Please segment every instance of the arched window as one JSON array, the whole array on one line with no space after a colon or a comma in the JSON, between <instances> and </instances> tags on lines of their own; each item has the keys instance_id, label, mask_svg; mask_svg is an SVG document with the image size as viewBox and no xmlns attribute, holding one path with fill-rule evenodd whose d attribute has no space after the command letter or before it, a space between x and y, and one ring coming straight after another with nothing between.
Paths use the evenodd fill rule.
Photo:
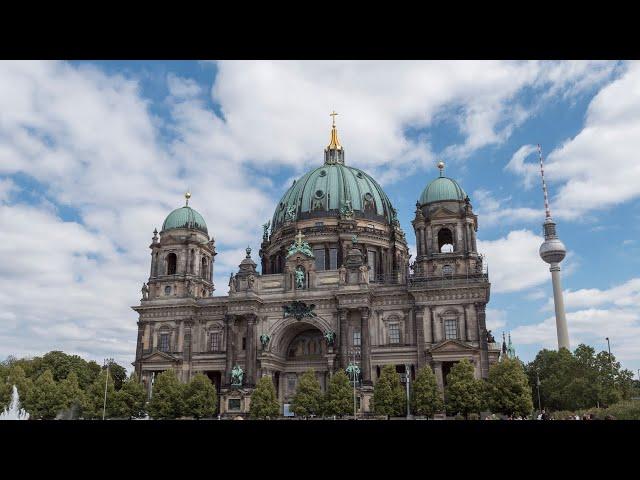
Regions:
<instances>
[{"instance_id":1,"label":"arched window","mask_svg":"<svg viewBox=\"0 0 640 480\"><path fill-rule=\"evenodd\" d=\"M167 269L167 275L172 275L176 274L177 257L175 253L171 253L166 256Z\"/></svg>"},{"instance_id":2,"label":"arched window","mask_svg":"<svg viewBox=\"0 0 640 480\"><path fill-rule=\"evenodd\" d=\"M451 230L447 228L441 228L438 233L438 251L442 253L449 253L454 251L453 243L453 236Z\"/></svg>"},{"instance_id":3,"label":"arched window","mask_svg":"<svg viewBox=\"0 0 640 480\"><path fill-rule=\"evenodd\" d=\"M201 263L201 277L206 279L207 278L209 273L208 271L208 267L207 258L205 257L203 257Z\"/></svg>"}]
</instances>

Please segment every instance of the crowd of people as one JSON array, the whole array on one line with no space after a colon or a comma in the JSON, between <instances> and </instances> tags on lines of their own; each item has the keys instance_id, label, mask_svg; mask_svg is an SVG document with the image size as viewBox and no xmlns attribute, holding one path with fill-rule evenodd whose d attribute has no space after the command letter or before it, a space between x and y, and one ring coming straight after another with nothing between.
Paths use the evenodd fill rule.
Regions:
<instances>
[{"instance_id":1,"label":"crowd of people","mask_svg":"<svg viewBox=\"0 0 640 480\"><path fill-rule=\"evenodd\" d=\"M534 418L532 416L521 416L511 415L500 417L495 414L492 414L485 417L485 420L530 420ZM570 414L561 420L597 420L593 413L586 413L582 415L576 414L574 415ZM561 418L556 418L555 416L550 414L544 409L535 417L536 420L558 420ZM611 415L607 415L604 420L615 420L615 418Z\"/></svg>"}]
</instances>

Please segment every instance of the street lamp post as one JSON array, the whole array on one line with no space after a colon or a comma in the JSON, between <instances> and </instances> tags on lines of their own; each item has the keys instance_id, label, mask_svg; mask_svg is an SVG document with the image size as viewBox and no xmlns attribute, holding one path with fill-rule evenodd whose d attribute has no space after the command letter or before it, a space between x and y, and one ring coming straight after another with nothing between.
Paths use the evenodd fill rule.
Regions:
<instances>
[{"instance_id":1,"label":"street lamp post","mask_svg":"<svg viewBox=\"0 0 640 480\"><path fill-rule=\"evenodd\" d=\"M356 381L357 377L355 368L352 368L351 370L353 377L353 398L354 416L354 420L357 420L357 413L356 390ZM349 352L350 355L353 355L353 360L350 362L353 367L357 366L356 359L357 349L352 347Z\"/></svg>"},{"instance_id":2,"label":"street lamp post","mask_svg":"<svg viewBox=\"0 0 640 480\"><path fill-rule=\"evenodd\" d=\"M110 364L114 361L113 358L109 358L104 360L104 366L106 366L105 388L104 394L103 409L103 414L102 419L104 420L105 418L106 408L107 386L108 386L109 370Z\"/></svg>"},{"instance_id":3,"label":"street lamp post","mask_svg":"<svg viewBox=\"0 0 640 480\"><path fill-rule=\"evenodd\" d=\"M407 364L405 364L406 389L407 405L407 411L406 418L410 420L410 366Z\"/></svg>"},{"instance_id":4,"label":"street lamp post","mask_svg":"<svg viewBox=\"0 0 640 480\"><path fill-rule=\"evenodd\" d=\"M610 343L609 337L606 337L607 342L608 346L608 351L610 363L611 370L612 376L612 381L613 379L613 366L611 354Z\"/></svg>"},{"instance_id":5,"label":"street lamp post","mask_svg":"<svg viewBox=\"0 0 640 480\"><path fill-rule=\"evenodd\" d=\"M538 372L536 369L536 380L537 392L539 408L539 411L542 412L541 406L540 393L540 381Z\"/></svg>"}]
</instances>

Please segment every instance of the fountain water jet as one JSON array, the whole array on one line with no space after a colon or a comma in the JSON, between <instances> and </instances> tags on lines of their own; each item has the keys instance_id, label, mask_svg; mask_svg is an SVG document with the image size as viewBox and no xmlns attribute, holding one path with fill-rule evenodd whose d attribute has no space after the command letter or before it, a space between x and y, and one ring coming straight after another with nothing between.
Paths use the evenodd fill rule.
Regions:
<instances>
[{"instance_id":1,"label":"fountain water jet","mask_svg":"<svg viewBox=\"0 0 640 480\"><path fill-rule=\"evenodd\" d=\"M11 401L9 407L4 409L4 410L0 415L0 420L28 420L30 415L30 414L20 407L19 395L17 389L15 385L13 385L12 396Z\"/></svg>"}]
</instances>

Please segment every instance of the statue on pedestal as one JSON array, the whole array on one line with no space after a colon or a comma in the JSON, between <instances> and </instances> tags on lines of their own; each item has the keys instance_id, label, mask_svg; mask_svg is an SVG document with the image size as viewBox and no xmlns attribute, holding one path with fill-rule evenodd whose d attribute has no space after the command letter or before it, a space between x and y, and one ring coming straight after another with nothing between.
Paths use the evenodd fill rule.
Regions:
<instances>
[{"instance_id":1,"label":"statue on pedestal","mask_svg":"<svg viewBox=\"0 0 640 480\"><path fill-rule=\"evenodd\" d=\"M301 289L304 288L304 281L305 273L303 267L299 266L295 271L295 275L296 287L297 289Z\"/></svg>"},{"instance_id":2,"label":"statue on pedestal","mask_svg":"<svg viewBox=\"0 0 640 480\"><path fill-rule=\"evenodd\" d=\"M229 281L229 291L230 293L234 293L236 290L236 284L235 280L234 275L235 274L231 273Z\"/></svg>"},{"instance_id":3,"label":"statue on pedestal","mask_svg":"<svg viewBox=\"0 0 640 480\"><path fill-rule=\"evenodd\" d=\"M149 288L147 284L145 283L144 282L141 290L142 294L142 300L148 300L149 296Z\"/></svg>"},{"instance_id":4,"label":"statue on pedestal","mask_svg":"<svg viewBox=\"0 0 640 480\"><path fill-rule=\"evenodd\" d=\"M369 268L365 265L362 265L358 268L360 273L359 283L368 284L369 282L369 277L368 272Z\"/></svg>"},{"instance_id":5,"label":"statue on pedestal","mask_svg":"<svg viewBox=\"0 0 640 480\"><path fill-rule=\"evenodd\" d=\"M234 386L241 386L243 382L243 378L244 374L243 370L240 366L236 364L233 368L231 374L231 385Z\"/></svg>"},{"instance_id":6,"label":"statue on pedestal","mask_svg":"<svg viewBox=\"0 0 640 480\"><path fill-rule=\"evenodd\" d=\"M339 269L339 280L340 284L345 284L346 282L346 278L347 270L345 266L343 264Z\"/></svg>"},{"instance_id":7,"label":"statue on pedestal","mask_svg":"<svg viewBox=\"0 0 640 480\"><path fill-rule=\"evenodd\" d=\"M264 333L259 337L263 350L266 349L268 344L270 340L270 336L268 334Z\"/></svg>"},{"instance_id":8,"label":"statue on pedestal","mask_svg":"<svg viewBox=\"0 0 640 480\"><path fill-rule=\"evenodd\" d=\"M255 282L255 277L254 275L250 275L247 279L248 287L249 290L252 290Z\"/></svg>"}]
</instances>

